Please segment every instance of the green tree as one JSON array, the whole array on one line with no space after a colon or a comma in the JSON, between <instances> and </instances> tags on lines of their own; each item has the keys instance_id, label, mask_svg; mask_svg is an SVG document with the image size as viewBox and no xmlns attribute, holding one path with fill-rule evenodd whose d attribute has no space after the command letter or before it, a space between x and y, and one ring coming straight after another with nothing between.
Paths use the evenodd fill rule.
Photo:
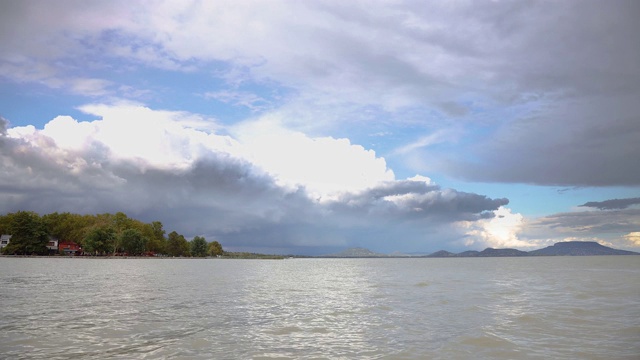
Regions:
<instances>
[{"instance_id":1,"label":"green tree","mask_svg":"<svg viewBox=\"0 0 640 360\"><path fill-rule=\"evenodd\" d=\"M163 254L167 252L167 247L165 235L165 231L161 222L155 221L149 224L144 224L142 232L147 239L147 251Z\"/></svg>"},{"instance_id":2,"label":"green tree","mask_svg":"<svg viewBox=\"0 0 640 360\"><path fill-rule=\"evenodd\" d=\"M207 243L204 237L196 236L195 236L191 242L191 256L198 257L205 257L207 254Z\"/></svg>"},{"instance_id":3,"label":"green tree","mask_svg":"<svg viewBox=\"0 0 640 360\"><path fill-rule=\"evenodd\" d=\"M223 254L224 252L221 245L218 241L214 241L208 244L208 251L209 255L214 256L218 256Z\"/></svg>"},{"instance_id":4,"label":"green tree","mask_svg":"<svg viewBox=\"0 0 640 360\"><path fill-rule=\"evenodd\" d=\"M0 216L0 235L3 234L9 234L10 230L9 229L11 224L13 220L13 216L16 214L10 213L5 215Z\"/></svg>"},{"instance_id":5,"label":"green tree","mask_svg":"<svg viewBox=\"0 0 640 360\"><path fill-rule=\"evenodd\" d=\"M118 212L110 217L112 225L116 233L116 240L113 245L113 252L114 254L122 250L122 245L120 241L122 233L129 228L133 227L133 220L127 217L127 215L122 212Z\"/></svg>"},{"instance_id":6,"label":"green tree","mask_svg":"<svg viewBox=\"0 0 640 360\"><path fill-rule=\"evenodd\" d=\"M84 246L83 242L94 221L94 217L87 215L83 215L68 213L69 212L61 213L54 212L43 216L43 220L46 225L48 233L53 237L63 241L72 241L81 245Z\"/></svg>"},{"instance_id":7,"label":"green tree","mask_svg":"<svg viewBox=\"0 0 640 360\"><path fill-rule=\"evenodd\" d=\"M21 211L8 215L9 220L6 227L6 232L12 236L8 245L2 250L6 254L24 254L28 255L33 254L43 255L48 253L46 246L48 242L48 236L45 225L41 218L37 213L26 211Z\"/></svg>"},{"instance_id":8,"label":"green tree","mask_svg":"<svg viewBox=\"0 0 640 360\"><path fill-rule=\"evenodd\" d=\"M167 251L168 255L173 256L188 256L190 253L190 249L188 241L181 235L174 231L173 231L168 235L167 246Z\"/></svg>"},{"instance_id":9,"label":"green tree","mask_svg":"<svg viewBox=\"0 0 640 360\"><path fill-rule=\"evenodd\" d=\"M116 233L114 229L108 226L99 226L95 227L89 231L84 240L84 245L86 251L95 255L103 255L109 253L113 249L117 239Z\"/></svg>"},{"instance_id":10,"label":"green tree","mask_svg":"<svg viewBox=\"0 0 640 360\"><path fill-rule=\"evenodd\" d=\"M109 250L115 254L121 250L120 237L123 231L130 228L135 228L137 221L130 218L122 212L118 212L115 214L106 213L104 214L99 214L94 217L93 226L106 227L112 228L116 235L115 239L112 243L112 249Z\"/></svg>"},{"instance_id":11,"label":"green tree","mask_svg":"<svg viewBox=\"0 0 640 360\"><path fill-rule=\"evenodd\" d=\"M118 235L122 234L123 231L132 227L134 221L127 216L127 215L122 212L117 212L113 217L112 219L115 230L118 234Z\"/></svg>"},{"instance_id":12,"label":"green tree","mask_svg":"<svg viewBox=\"0 0 640 360\"><path fill-rule=\"evenodd\" d=\"M121 233L120 238L120 243L124 251L129 254L135 256L142 255L145 251L145 247L147 240L138 229L126 229Z\"/></svg>"}]
</instances>

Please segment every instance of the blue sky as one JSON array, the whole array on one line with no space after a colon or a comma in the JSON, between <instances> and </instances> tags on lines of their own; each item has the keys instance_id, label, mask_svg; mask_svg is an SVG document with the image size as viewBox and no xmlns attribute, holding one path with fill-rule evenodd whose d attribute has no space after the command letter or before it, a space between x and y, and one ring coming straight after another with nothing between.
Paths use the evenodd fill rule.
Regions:
<instances>
[{"instance_id":1,"label":"blue sky","mask_svg":"<svg viewBox=\"0 0 640 360\"><path fill-rule=\"evenodd\" d=\"M382 252L423 252L508 247L530 249L565 240L588 240L631 250L640 246L640 70L640 47L631 35L640 32L635 17L640 8L635 2L427 2L252 2L146 1L133 4L123 1L57 2L55 8L45 1L25 1L0 4L0 87L1 142L0 211L32 210L42 213L65 211L81 213L122 212L145 221L158 220L189 238L198 235L218 240L228 249L316 254L358 245ZM598 208L601 202L614 199L615 207Z\"/></svg>"}]
</instances>

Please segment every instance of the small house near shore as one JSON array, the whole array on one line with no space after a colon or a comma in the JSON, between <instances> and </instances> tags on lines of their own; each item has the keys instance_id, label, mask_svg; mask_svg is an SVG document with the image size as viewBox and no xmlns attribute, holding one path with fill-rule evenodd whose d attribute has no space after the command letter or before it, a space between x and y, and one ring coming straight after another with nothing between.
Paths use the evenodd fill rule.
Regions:
<instances>
[{"instance_id":1,"label":"small house near shore","mask_svg":"<svg viewBox=\"0 0 640 360\"><path fill-rule=\"evenodd\" d=\"M9 235L3 234L4 235L0 235L0 250L8 245L12 236L13 235Z\"/></svg>"},{"instance_id":2,"label":"small house near shore","mask_svg":"<svg viewBox=\"0 0 640 360\"><path fill-rule=\"evenodd\" d=\"M59 242L58 239L50 238L49 241L46 246L49 251L49 254L57 254L59 250L58 249Z\"/></svg>"},{"instance_id":3,"label":"small house near shore","mask_svg":"<svg viewBox=\"0 0 640 360\"><path fill-rule=\"evenodd\" d=\"M61 241L50 236L46 245L49 255L56 255L62 253L65 255L83 255L83 251L82 247L78 244L72 241ZM7 246L10 242L12 235L4 234L0 236L0 250Z\"/></svg>"},{"instance_id":4,"label":"small house near shore","mask_svg":"<svg viewBox=\"0 0 640 360\"><path fill-rule=\"evenodd\" d=\"M81 255L83 251L79 244L76 243L71 241L60 241L58 247L59 251L63 251L65 255Z\"/></svg>"}]
</instances>

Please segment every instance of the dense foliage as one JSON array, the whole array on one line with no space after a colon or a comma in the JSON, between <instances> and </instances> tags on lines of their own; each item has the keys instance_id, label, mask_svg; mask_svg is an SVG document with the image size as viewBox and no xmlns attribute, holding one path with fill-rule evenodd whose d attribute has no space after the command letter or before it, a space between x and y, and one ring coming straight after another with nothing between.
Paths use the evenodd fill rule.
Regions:
<instances>
[{"instance_id":1,"label":"dense foliage","mask_svg":"<svg viewBox=\"0 0 640 360\"><path fill-rule=\"evenodd\" d=\"M197 236L191 241L191 255L195 257L203 257L207 256L207 244L205 238Z\"/></svg>"},{"instance_id":2,"label":"dense foliage","mask_svg":"<svg viewBox=\"0 0 640 360\"><path fill-rule=\"evenodd\" d=\"M48 250L46 246L48 241L47 229L43 221L38 214L32 212L20 211L20 212L9 214L1 222L0 229L5 233L12 235L10 242L3 250L6 253L25 255L40 255L47 254Z\"/></svg>"},{"instance_id":3,"label":"dense foliage","mask_svg":"<svg viewBox=\"0 0 640 360\"><path fill-rule=\"evenodd\" d=\"M85 251L94 255L104 255L108 253L115 247L116 241L116 235L115 231L111 228L106 226L100 226L92 228L83 240Z\"/></svg>"},{"instance_id":4,"label":"dense foliage","mask_svg":"<svg viewBox=\"0 0 640 360\"><path fill-rule=\"evenodd\" d=\"M190 253L190 247L188 242L183 235L178 234L177 232L173 231L168 235L167 248L167 254L171 256L177 257L188 256Z\"/></svg>"},{"instance_id":5,"label":"dense foliage","mask_svg":"<svg viewBox=\"0 0 640 360\"><path fill-rule=\"evenodd\" d=\"M131 255L136 255L138 256L144 254L145 252L147 240L138 229L129 228L123 231L120 237L120 244L123 251Z\"/></svg>"},{"instance_id":6,"label":"dense foliage","mask_svg":"<svg viewBox=\"0 0 640 360\"><path fill-rule=\"evenodd\" d=\"M158 221L146 223L130 218L122 212L91 215L82 215L70 213L52 213L41 216L35 212L20 211L0 216L0 234L12 235L9 244L1 250L3 254L33 255L43 255L49 253L46 245L51 238L66 242L73 242L81 246L85 255L162 255L187 257L192 256L201 257L223 255L222 246L216 241L207 244L205 237L197 236L191 241L187 241L184 236L173 231L166 238L162 223Z\"/></svg>"},{"instance_id":7,"label":"dense foliage","mask_svg":"<svg viewBox=\"0 0 640 360\"><path fill-rule=\"evenodd\" d=\"M214 241L210 243L209 242L208 253L211 256L219 256L223 255L224 252L220 243L216 241Z\"/></svg>"}]
</instances>

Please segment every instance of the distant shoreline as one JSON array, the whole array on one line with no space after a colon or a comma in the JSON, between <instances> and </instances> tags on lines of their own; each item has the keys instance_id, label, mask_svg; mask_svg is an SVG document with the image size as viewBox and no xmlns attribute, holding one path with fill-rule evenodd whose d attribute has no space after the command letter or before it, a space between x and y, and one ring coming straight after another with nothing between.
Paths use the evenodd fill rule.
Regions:
<instances>
[{"instance_id":1,"label":"distant shoreline","mask_svg":"<svg viewBox=\"0 0 640 360\"><path fill-rule=\"evenodd\" d=\"M349 256L342 257L338 256L295 256L281 257L277 256L260 258L256 257L223 257L219 258L207 257L148 257L124 256L63 256L23 255L0 255L0 258L4 258L25 259L29 258L56 259L79 259L102 260L134 260L138 259L147 260L272 260L301 259L397 259L480 259L503 258L521 258L530 259L535 258L566 257L579 258L584 257L623 256L636 256L640 254L602 254L580 255L546 255L524 256L513 255L499 256L449 256L445 257L431 256Z\"/></svg>"},{"instance_id":2,"label":"distant shoreline","mask_svg":"<svg viewBox=\"0 0 640 360\"><path fill-rule=\"evenodd\" d=\"M498 249L490 248L480 251L471 250L458 253L453 253L443 250L427 255L393 254L386 254L376 253L364 248L350 248L340 253L315 256L293 255L281 255L240 252L226 252L218 257L180 257L158 256L117 256L112 255L102 256L80 255L0 255L0 257L19 258L63 258L86 259L222 259L254 259L267 260L302 259L306 258L319 259L335 259L364 258L369 259L400 258L404 259L429 258L485 258L508 257L527 257L570 256L574 257L587 256L613 256L640 255L640 253L631 251L610 248L594 242L573 241L571 242L560 242L544 248L527 252L515 249L506 248Z\"/></svg>"},{"instance_id":3,"label":"distant shoreline","mask_svg":"<svg viewBox=\"0 0 640 360\"><path fill-rule=\"evenodd\" d=\"M617 255L640 255L640 253L636 252L611 248L592 241L570 241L568 242L559 242L541 249L526 251L510 248L487 248L481 251L473 250L469 250L458 253L454 253L444 250L437 251L430 254L418 255L393 253L388 255L386 254L376 253L365 248L350 248L338 253L325 255L321 257L336 258L444 258L464 258L507 257L526 257L549 256L594 256Z\"/></svg>"},{"instance_id":4,"label":"distant shoreline","mask_svg":"<svg viewBox=\"0 0 640 360\"><path fill-rule=\"evenodd\" d=\"M138 259L161 260L181 259L192 260L230 260L234 259L245 260L250 260L254 259L259 260L281 260L289 257L290 256L269 255L265 255L261 257L247 257L233 256L211 257L181 257L159 256L83 256L77 256L47 255L0 255L0 258L32 258L55 259L94 259L98 260L115 259Z\"/></svg>"},{"instance_id":5,"label":"distant shoreline","mask_svg":"<svg viewBox=\"0 0 640 360\"><path fill-rule=\"evenodd\" d=\"M60 259L215 259L211 257L198 258L200 257L163 257L141 256L64 256L54 255L50 256L46 255L0 255L0 258L37 258Z\"/></svg>"}]
</instances>

